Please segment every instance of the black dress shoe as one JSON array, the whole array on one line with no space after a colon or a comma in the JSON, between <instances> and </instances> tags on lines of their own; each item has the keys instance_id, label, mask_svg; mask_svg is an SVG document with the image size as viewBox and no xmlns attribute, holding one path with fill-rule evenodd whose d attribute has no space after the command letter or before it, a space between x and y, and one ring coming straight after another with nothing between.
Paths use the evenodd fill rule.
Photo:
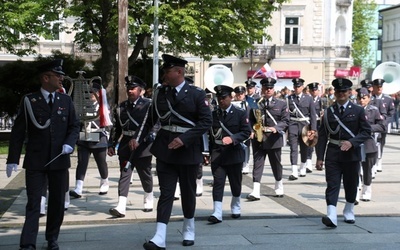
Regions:
<instances>
[{"instance_id":1,"label":"black dress shoe","mask_svg":"<svg viewBox=\"0 0 400 250\"><path fill-rule=\"evenodd\" d=\"M306 168L306 173L312 173L312 170L308 168Z\"/></svg>"},{"instance_id":2,"label":"black dress shoe","mask_svg":"<svg viewBox=\"0 0 400 250\"><path fill-rule=\"evenodd\" d=\"M179 200L179 197L174 197L174 201Z\"/></svg>"},{"instance_id":3,"label":"black dress shoe","mask_svg":"<svg viewBox=\"0 0 400 250\"><path fill-rule=\"evenodd\" d=\"M361 199L361 201L368 202L371 200L369 199Z\"/></svg>"},{"instance_id":4,"label":"black dress shoe","mask_svg":"<svg viewBox=\"0 0 400 250\"><path fill-rule=\"evenodd\" d=\"M284 197L283 193L282 195L275 195L272 197L279 198L283 198Z\"/></svg>"},{"instance_id":5,"label":"black dress shoe","mask_svg":"<svg viewBox=\"0 0 400 250\"><path fill-rule=\"evenodd\" d=\"M145 250L165 250L165 248L164 247L160 247L153 243L153 242L150 241L145 243L144 242L143 246Z\"/></svg>"},{"instance_id":6,"label":"black dress shoe","mask_svg":"<svg viewBox=\"0 0 400 250\"><path fill-rule=\"evenodd\" d=\"M40 213L40 216L38 217L43 217L47 215L45 214Z\"/></svg>"},{"instance_id":7,"label":"black dress shoe","mask_svg":"<svg viewBox=\"0 0 400 250\"><path fill-rule=\"evenodd\" d=\"M34 250L37 248L35 246L31 245L27 246L22 246L18 249L21 250Z\"/></svg>"},{"instance_id":8,"label":"black dress shoe","mask_svg":"<svg viewBox=\"0 0 400 250\"><path fill-rule=\"evenodd\" d=\"M113 208L111 208L110 210L109 208L109 213L114 216L117 217L121 218L125 217L125 214L120 213L117 209Z\"/></svg>"},{"instance_id":9,"label":"black dress shoe","mask_svg":"<svg viewBox=\"0 0 400 250\"><path fill-rule=\"evenodd\" d=\"M153 210L154 209L145 208L144 207L143 212L152 212Z\"/></svg>"},{"instance_id":10,"label":"black dress shoe","mask_svg":"<svg viewBox=\"0 0 400 250\"><path fill-rule=\"evenodd\" d=\"M214 216L211 215L208 219L209 222L213 224L219 223L223 222L222 221L218 219Z\"/></svg>"},{"instance_id":11,"label":"black dress shoe","mask_svg":"<svg viewBox=\"0 0 400 250\"><path fill-rule=\"evenodd\" d=\"M358 205L360 203L356 200L354 203L354 205Z\"/></svg>"},{"instance_id":12,"label":"black dress shoe","mask_svg":"<svg viewBox=\"0 0 400 250\"><path fill-rule=\"evenodd\" d=\"M344 220L344 222L350 224L354 224L355 222L355 220L351 219L349 220Z\"/></svg>"},{"instance_id":13,"label":"black dress shoe","mask_svg":"<svg viewBox=\"0 0 400 250\"><path fill-rule=\"evenodd\" d=\"M69 195L75 198L81 198L82 196L77 193L76 192L72 190L73 191L69 191Z\"/></svg>"},{"instance_id":14,"label":"black dress shoe","mask_svg":"<svg viewBox=\"0 0 400 250\"><path fill-rule=\"evenodd\" d=\"M247 172L242 172L243 175L247 175L249 173Z\"/></svg>"},{"instance_id":15,"label":"black dress shoe","mask_svg":"<svg viewBox=\"0 0 400 250\"><path fill-rule=\"evenodd\" d=\"M109 192L100 192L97 194L101 195L105 195Z\"/></svg>"},{"instance_id":16,"label":"black dress shoe","mask_svg":"<svg viewBox=\"0 0 400 250\"><path fill-rule=\"evenodd\" d=\"M231 214L231 218L236 219L241 217L241 214Z\"/></svg>"},{"instance_id":17,"label":"black dress shoe","mask_svg":"<svg viewBox=\"0 0 400 250\"><path fill-rule=\"evenodd\" d=\"M304 175L300 174L299 177L306 177L306 175Z\"/></svg>"},{"instance_id":18,"label":"black dress shoe","mask_svg":"<svg viewBox=\"0 0 400 250\"><path fill-rule=\"evenodd\" d=\"M47 250L59 250L59 246L57 241L48 241L48 245Z\"/></svg>"},{"instance_id":19,"label":"black dress shoe","mask_svg":"<svg viewBox=\"0 0 400 250\"><path fill-rule=\"evenodd\" d=\"M292 181L295 180L299 179L293 175L290 175L288 179Z\"/></svg>"},{"instance_id":20,"label":"black dress shoe","mask_svg":"<svg viewBox=\"0 0 400 250\"><path fill-rule=\"evenodd\" d=\"M323 216L322 219L322 223L328 227L332 228L336 228L337 226L333 223L329 217L325 216Z\"/></svg>"},{"instance_id":21,"label":"black dress shoe","mask_svg":"<svg viewBox=\"0 0 400 250\"><path fill-rule=\"evenodd\" d=\"M377 170L377 172L382 172L382 170Z\"/></svg>"},{"instance_id":22,"label":"black dress shoe","mask_svg":"<svg viewBox=\"0 0 400 250\"><path fill-rule=\"evenodd\" d=\"M202 195L202 193L196 193L196 197L201 197Z\"/></svg>"},{"instance_id":23,"label":"black dress shoe","mask_svg":"<svg viewBox=\"0 0 400 250\"><path fill-rule=\"evenodd\" d=\"M248 194L246 198L250 201L257 201L261 199L259 198L254 196L250 194L249 195Z\"/></svg>"},{"instance_id":24,"label":"black dress shoe","mask_svg":"<svg viewBox=\"0 0 400 250\"><path fill-rule=\"evenodd\" d=\"M185 246L193 246L194 244L194 240L183 240L182 245Z\"/></svg>"}]
</instances>

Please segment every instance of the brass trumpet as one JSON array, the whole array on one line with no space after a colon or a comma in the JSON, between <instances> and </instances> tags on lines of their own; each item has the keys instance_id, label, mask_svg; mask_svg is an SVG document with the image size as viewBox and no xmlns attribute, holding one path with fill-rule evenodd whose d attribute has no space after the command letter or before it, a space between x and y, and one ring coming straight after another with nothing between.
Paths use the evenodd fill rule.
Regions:
<instances>
[{"instance_id":1,"label":"brass trumpet","mask_svg":"<svg viewBox=\"0 0 400 250\"><path fill-rule=\"evenodd\" d=\"M261 103L263 99L262 97L258 103L258 105L259 109L254 110L254 114L256 119L256 123L253 126L253 130L255 131L255 135L257 139L258 142L262 142L263 140L263 133L264 129L263 124L262 107Z\"/></svg>"}]
</instances>

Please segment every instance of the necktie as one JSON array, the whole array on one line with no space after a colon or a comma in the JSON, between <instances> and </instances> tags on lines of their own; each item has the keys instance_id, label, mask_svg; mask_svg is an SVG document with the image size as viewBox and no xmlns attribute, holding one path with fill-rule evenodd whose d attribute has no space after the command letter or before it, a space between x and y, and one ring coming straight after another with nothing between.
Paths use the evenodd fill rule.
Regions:
<instances>
[{"instance_id":1,"label":"necktie","mask_svg":"<svg viewBox=\"0 0 400 250\"><path fill-rule=\"evenodd\" d=\"M48 104L51 110L53 103L53 95L50 93L48 96L49 102L48 100Z\"/></svg>"},{"instance_id":2,"label":"necktie","mask_svg":"<svg viewBox=\"0 0 400 250\"><path fill-rule=\"evenodd\" d=\"M297 96L297 100L299 103L300 100L300 96Z\"/></svg>"},{"instance_id":3,"label":"necktie","mask_svg":"<svg viewBox=\"0 0 400 250\"><path fill-rule=\"evenodd\" d=\"M269 105L269 99L266 99L266 106L268 109Z\"/></svg>"},{"instance_id":4,"label":"necktie","mask_svg":"<svg viewBox=\"0 0 400 250\"><path fill-rule=\"evenodd\" d=\"M176 88L173 88L172 91L173 99L175 100L177 95L177 91Z\"/></svg>"},{"instance_id":5,"label":"necktie","mask_svg":"<svg viewBox=\"0 0 400 250\"><path fill-rule=\"evenodd\" d=\"M343 115L345 109L344 106L340 106L340 114Z\"/></svg>"},{"instance_id":6,"label":"necktie","mask_svg":"<svg viewBox=\"0 0 400 250\"><path fill-rule=\"evenodd\" d=\"M227 114L227 111L225 109L223 112L223 118L226 118Z\"/></svg>"}]
</instances>

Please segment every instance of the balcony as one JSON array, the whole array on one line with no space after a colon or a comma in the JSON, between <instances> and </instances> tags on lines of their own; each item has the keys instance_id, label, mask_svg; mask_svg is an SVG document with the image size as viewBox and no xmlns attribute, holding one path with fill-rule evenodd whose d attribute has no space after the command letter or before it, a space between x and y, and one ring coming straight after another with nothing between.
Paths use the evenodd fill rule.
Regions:
<instances>
[{"instance_id":1,"label":"balcony","mask_svg":"<svg viewBox=\"0 0 400 250\"><path fill-rule=\"evenodd\" d=\"M336 47L335 48L335 57L344 58L350 58L350 47L348 46L338 46Z\"/></svg>"},{"instance_id":2,"label":"balcony","mask_svg":"<svg viewBox=\"0 0 400 250\"><path fill-rule=\"evenodd\" d=\"M348 8L351 4L352 2L352 0L337 0L336 3L337 6L342 7Z\"/></svg>"},{"instance_id":3,"label":"balcony","mask_svg":"<svg viewBox=\"0 0 400 250\"><path fill-rule=\"evenodd\" d=\"M276 47L275 45L268 47L269 46L259 45L254 45L254 48L252 48L246 49L242 58L245 63L254 62L252 63L262 62L266 62L271 60L275 58L275 53Z\"/></svg>"}]
</instances>

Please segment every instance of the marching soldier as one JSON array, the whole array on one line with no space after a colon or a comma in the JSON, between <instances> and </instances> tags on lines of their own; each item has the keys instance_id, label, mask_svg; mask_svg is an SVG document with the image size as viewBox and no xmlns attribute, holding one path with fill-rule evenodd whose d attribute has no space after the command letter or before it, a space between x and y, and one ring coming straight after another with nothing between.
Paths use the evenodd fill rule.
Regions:
<instances>
[{"instance_id":1,"label":"marching soldier","mask_svg":"<svg viewBox=\"0 0 400 250\"><path fill-rule=\"evenodd\" d=\"M362 168L361 175L362 179L361 200L364 201L371 201L372 191L371 185L372 181L372 168L375 164L378 156L378 152L377 141L381 134L386 129L384 117L379 112L378 108L369 104L371 98L369 91L365 88L359 88L357 97L358 102L364 109L367 120L371 127L372 134L370 138L365 142L365 148L366 156L365 161L361 162Z\"/></svg>"},{"instance_id":2,"label":"marching soldier","mask_svg":"<svg viewBox=\"0 0 400 250\"><path fill-rule=\"evenodd\" d=\"M256 138L252 140L254 164L253 175L253 190L247 197L248 200L253 201L260 200L260 182L263 174L266 155L268 155L271 167L275 180L275 197L283 197L284 193L283 187L282 174L283 170L281 162L281 150L284 144L284 135L289 123L289 114L287 108L287 102L274 96L274 85L277 81L272 78L265 78L261 80L263 98L257 99L258 109L251 109L249 120L251 125L255 131Z\"/></svg>"},{"instance_id":3,"label":"marching soldier","mask_svg":"<svg viewBox=\"0 0 400 250\"><path fill-rule=\"evenodd\" d=\"M152 155L149 151L154 135L150 132L138 147L133 140L141 136L146 119L150 108L151 100L140 95L142 91L147 86L141 79L135 76L127 76L125 79L128 99L119 105L115 113L115 125L110 134L109 142L108 155L111 156L115 155L115 148L119 141L118 151L120 170L120 178L118 184L118 206L109 210L110 214L116 217L125 217L126 211L127 198L129 191L130 181L134 166L135 167L141 181L144 192L144 212L151 212L153 209L153 179L151 171L151 165Z\"/></svg>"},{"instance_id":4,"label":"marching soldier","mask_svg":"<svg viewBox=\"0 0 400 250\"><path fill-rule=\"evenodd\" d=\"M381 134L380 142L381 146L380 151L380 157L377 161L375 165L375 168L377 172L382 172L382 161L383 149L386 143L386 138L389 124L390 124L395 112L393 99L388 95L382 93L383 88L382 88L385 81L382 79L374 79L372 85L372 98L375 99L381 100L385 109L386 113L386 131L382 133Z\"/></svg>"},{"instance_id":5,"label":"marching soldier","mask_svg":"<svg viewBox=\"0 0 400 250\"><path fill-rule=\"evenodd\" d=\"M160 189L160 197L157 206L157 228L153 237L142 246L146 249L164 249L166 245L166 232L172 209L177 180L181 190L181 201L184 218L182 233L183 237L182 246L194 246L195 232L195 225L194 220L196 200L196 179L199 166L203 161L202 135L208 131L212 123L211 111L204 90L189 84L184 81L185 66L188 61L166 54L162 55L164 63L162 67L164 74L164 81L168 86L163 85L154 92L151 114L152 119L148 119L145 129L153 127L154 123L159 120L161 128L158 132L150 151L156 158L156 166Z\"/></svg>"},{"instance_id":6,"label":"marching soldier","mask_svg":"<svg viewBox=\"0 0 400 250\"><path fill-rule=\"evenodd\" d=\"M309 92L313 99L316 113L317 129L317 131L320 126L321 121L320 121L322 113L324 112L323 103L320 96L319 83L317 82L313 82L307 85L309 90ZM312 173L311 167L312 165L312 155L314 151L314 147L308 147L307 159L306 166L306 173ZM317 170L324 170L322 169L318 169L317 167Z\"/></svg>"},{"instance_id":7,"label":"marching soldier","mask_svg":"<svg viewBox=\"0 0 400 250\"><path fill-rule=\"evenodd\" d=\"M64 205L68 183L69 169L71 165L69 156L73 151L76 142L79 136L79 124L73 103L70 96L56 92L63 80L65 74L62 70L62 60L54 60L40 66L38 70L41 87L39 91L28 94L24 97L12 128L7 161L7 176L11 177L12 171L17 171L23 144L27 141L23 167L25 171L25 178L26 192L28 201L26 207L25 220L20 239L20 249L36 249L37 236L39 228L40 206L44 183L48 182L48 207L45 236L48 243L47 249L59 249L58 238L64 215Z\"/></svg>"},{"instance_id":8,"label":"marching soldier","mask_svg":"<svg viewBox=\"0 0 400 250\"><path fill-rule=\"evenodd\" d=\"M352 83L349 79L337 78L332 83L335 88L336 102L325 111L319 132L319 139L317 145L317 165L322 166L325 159L325 170L327 186L325 194L327 209L327 215L322 218L322 223L328 227L334 228L337 227L337 213L336 209L341 183L342 176L346 202L343 212L345 222L351 224L355 223L354 208L354 204L356 199L359 177L360 161L362 160L363 148L362 144L371 137L371 127L366 119L364 108L349 101L350 90Z\"/></svg>"},{"instance_id":9,"label":"marching soldier","mask_svg":"<svg viewBox=\"0 0 400 250\"><path fill-rule=\"evenodd\" d=\"M213 201L214 209L213 213L207 220L213 224L222 222L222 203L225 184L227 175L229 180L232 195L231 204L231 218L239 218L241 214L240 203L242 176L242 168L245 157L244 146L243 141L249 137L251 133L248 121L248 116L246 111L231 104L233 88L227 86L220 85L215 87L216 95L218 100L219 108L212 112L213 118L213 122L210 135L211 161L211 167L213 175Z\"/></svg>"},{"instance_id":10,"label":"marching soldier","mask_svg":"<svg viewBox=\"0 0 400 250\"><path fill-rule=\"evenodd\" d=\"M290 149L290 159L292 167L292 172L288 180L297 180L299 175L298 170L298 163L299 145L300 147L300 153L301 165L299 170L300 174L300 177L305 177L306 175L308 147L302 139L302 135L303 127L307 127L311 140L313 139L317 129L316 116L317 118L313 98L309 95L303 94L304 80L300 78L296 78L291 81L293 82L294 94L290 95L287 99L290 117L288 129L288 138ZM310 170L311 166L309 166Z\"/></svg>"},{"instance_id":11,"label":"marching soldier","mask_svg":"<svg viewBox=\"0 0 400 250\"><path fill-rule=\"evenodd\" d=\"M242 86L238 86L234 88L235 97L234 95L235 100L231 103L241 108L242 109L246 110L247 115L249 115L251 105L255 106L254 105L255 101L253 98L246 96L246 88ZM244 143L247 147L245 149L245 160L243 164L243 166L242 173L246 175L247 174L248 174L250 169L249 165L250 155L250 138L247 138Z\"/></svg>"}]
</instances>

